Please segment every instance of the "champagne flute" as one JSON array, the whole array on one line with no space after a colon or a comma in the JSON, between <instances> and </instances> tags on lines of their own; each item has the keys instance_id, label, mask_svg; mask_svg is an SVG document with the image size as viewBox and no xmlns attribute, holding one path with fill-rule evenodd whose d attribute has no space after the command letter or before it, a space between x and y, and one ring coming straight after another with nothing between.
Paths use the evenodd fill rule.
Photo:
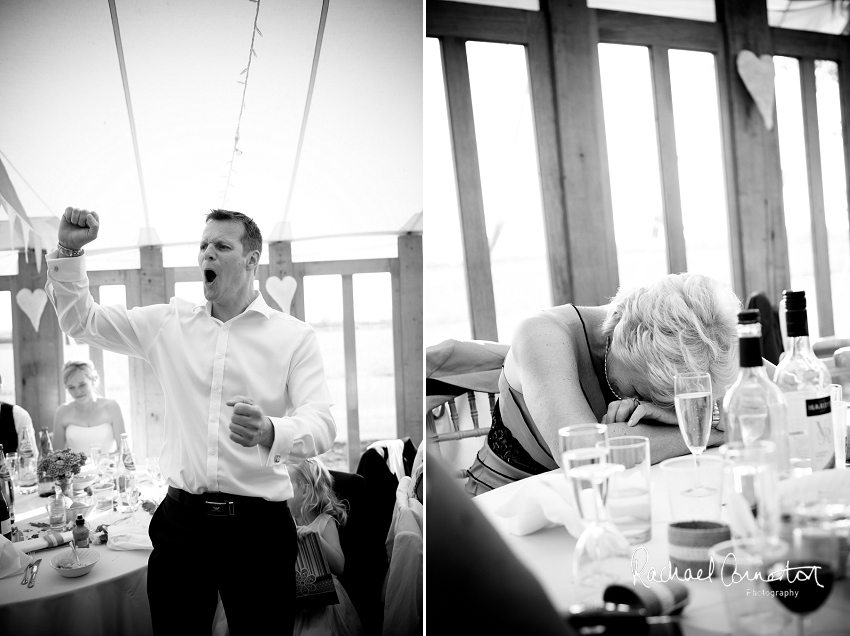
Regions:
<instances>
[{"instance_id":1,"label":"champagne flute","mask_svg":"<svg viewBox=\"0 0 850 636\"><path fill-rule=\"evenodd\" d=\"M607 494L608 479L613 475L623 471L625 466L608 463L609 451L606 424L586 424L559 428L559 442L564 472L573 491L578 511L587 525L577 541L572 560L572 575L575 582L581 586L599 587L609 584L628 575L630 550L628 541L618 529L608 520L605 505Z\"/></svg>"},{"instance_id":2,"label":"champagne flute","mask_svg":"<svg viewBox=\"0 0 850 636\"><path fill-rule=\"evenodd\" d=\"M697 476L700 469L700 456L706 449L711 429L712 407L712 391L710 374L701 372L678 373L674 377L674 392L675 408L680 431L687 446L693 455ZM693 488L683 492L686 496L701 497L716 494L716 489L700 485L698 480L697 485Z\"/></svg>"}]
</instances>

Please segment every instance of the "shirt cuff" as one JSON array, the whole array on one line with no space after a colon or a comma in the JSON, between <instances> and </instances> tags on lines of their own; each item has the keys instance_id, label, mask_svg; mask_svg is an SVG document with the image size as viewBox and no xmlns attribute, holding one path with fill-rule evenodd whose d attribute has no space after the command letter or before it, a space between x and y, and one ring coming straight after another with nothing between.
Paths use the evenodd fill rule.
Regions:
<instances>
[{"instance_id":1,"label":"shirt cuff","mask_svg":"<svg viewBox=\"0 0 850 636\"><path fill-rule=\"evenodd\" d=\"M294 438L292 426L287 426L284 418L267 416L274 429L275 437L273 444L270 448L260 444L257 445L261 466L270 467L280 465L285 463L285 459L289 454L294 444Z\"/></svg>"},{"instance_id":2,"label":"shirt cuff","mask_svg":"<svg viewBox=\"0 0 850 636\"><path fill-rule=\"evenodd\" d=\"M45 256L48 267L48 273L50 277L58 282L74 282L86 277L85 256L73 257L60 257L58 250L54 250Z\"/></svg>"}]
</instances>

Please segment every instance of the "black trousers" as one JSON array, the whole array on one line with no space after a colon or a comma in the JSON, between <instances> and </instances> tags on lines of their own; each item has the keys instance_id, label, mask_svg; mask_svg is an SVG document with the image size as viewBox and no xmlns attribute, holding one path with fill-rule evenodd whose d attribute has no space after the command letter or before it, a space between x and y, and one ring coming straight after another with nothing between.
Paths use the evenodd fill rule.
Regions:
<instances>
[{"instance_id":1,"label":"black trousers","mask_svg":"<svg viewBox=\"0 0 850 636\"><path fill-rule=\"evenodd\" d=\"M286 503L261 501L255 506L240 506L237 501L234 516L212 516L202 507L180 503L170 495L165 497L151 521L149 532L153 547L148 566L147 584L154 634L160 636L171 634L209 636L217 604L217 593L221 596L231 636L261 633L292 634L295 613L295 562L297 554L297 537L294 523Z\"/></svg>"}]
</instances>

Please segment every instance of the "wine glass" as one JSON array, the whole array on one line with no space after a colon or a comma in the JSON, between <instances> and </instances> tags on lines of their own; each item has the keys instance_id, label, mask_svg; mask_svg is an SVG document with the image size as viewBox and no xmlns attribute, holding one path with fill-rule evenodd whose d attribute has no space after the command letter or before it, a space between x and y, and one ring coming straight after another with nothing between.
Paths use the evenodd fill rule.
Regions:
<instances>
[{"instance_id":1,"label":"wine glass","mask_svg":"<svg viewBox=\"0 0 850 636\"><path fill-rule=\"evenodd\" d=\"M101 453L102 449L101 445L93 445L90 449L90 458L95 469L99 480L102 476L100 464Z\"/></svg>"},{"instance_id":2,"label":"wine glass","mask_svg":"<svg viewBox=\"0 0 850 636\"><path fill-rule=\"evenodd\" d=\"M572 568L573 579L579 586L600 587L621 579L628 574L630 550L628 541L618 529L608 520L605 505L607 494L608 479L613 475L623 471L624 465L608 463L609 451L606 424L586 424L559 428L559 440L563 469L572 490L579 513L587 525L577 541L573 555Z\"/></svg>"},{"instance_id":3,"label":"wine glass","mask_svg":"<svg viewBox=\"0 0 850 636\"><path fill-rule=\"evenodd\" d=\"M839 537L833 532L824 528L806 525L794 529L792 542L788 553L782 561L773 565L769 570L767 581L771 589L776 593L775 598L795 615L798 636L805 636L804 619L821 607L831 593L839 560Z\"/></svg>"},{"instance_id":4,"label":"wine glass","mask_svg":"<svg viewBox=\"0 0 850 636\"><path fill-rule=\"evenodd\" d=\"M149 457L145 459L146 469L152 484L157 490L157 498L159 493L166 482L161 470L159 463L159 459L154 457Z\"/></svg>"},{"instance_id":5,"label":"wine glass","mask_svg":"<svg viewBox=\"0 0 850 636\"><path fill-rule=\"evenodd\" d=\"M700 467L700 455L706 450L711 428L712 408L712 391L710 374L701 372L678 373L674 377L674 400L678 424L685 443L693 455L698 475ZM698 483L693 488L683 492L687 496L702 497L716 494L716 489Z\"/></svg>"}]
</instances>

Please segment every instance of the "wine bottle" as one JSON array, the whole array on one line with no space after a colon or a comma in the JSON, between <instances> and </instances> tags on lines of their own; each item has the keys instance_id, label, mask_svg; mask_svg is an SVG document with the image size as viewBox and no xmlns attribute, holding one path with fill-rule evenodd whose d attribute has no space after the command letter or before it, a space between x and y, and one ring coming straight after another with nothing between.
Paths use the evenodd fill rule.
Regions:
<instances>
[{"instance_id":1,"label":"wine bottle","mask_svg":"<svg viewBox=\"0 0 850 636\"><path fill-rule=\"evenodd\" d=\"M784 394L788 404L787 417L789 458L793 475L800 476L835 466L835 455L830 390L831 376L825 364L814 355L809 339L805 292L784 291L783 295L785 302L785 316L788 350L776 368L774 380Z\"/></svg>"},{"instance_id":2,"label":"wine bottle","mask_svg":"<svg viewBox=\"0 0 850 636\"><path fill-rule=\"evenodd\" d=\"M42 458L43 458L52 453L53 453L53 448L52 443L47 426L40 429L39 446L40 444L40 454Z\"/></svg>"},{"instance_id":3,"label":"wine bottle","mask_svg":"<svg viewBox=\"0 0 850 636\"><path fill-rule=\"evenodd\" d=\"M8 505L1 488L0 490L0 534L1 534L10 541L12 540L12 523Z\"/></svg>"}]
</instances>

